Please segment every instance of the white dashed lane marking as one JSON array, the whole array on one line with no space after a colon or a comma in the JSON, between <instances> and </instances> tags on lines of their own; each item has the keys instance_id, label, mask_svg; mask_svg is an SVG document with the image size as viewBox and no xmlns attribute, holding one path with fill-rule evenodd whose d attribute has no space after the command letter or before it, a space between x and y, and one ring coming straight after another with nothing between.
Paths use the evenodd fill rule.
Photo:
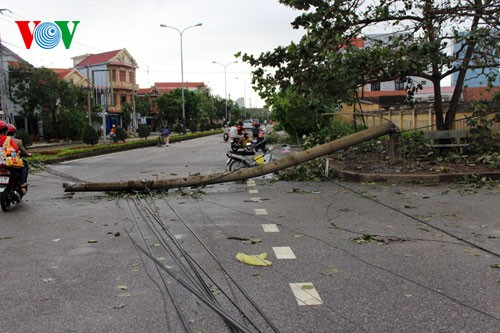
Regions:
<instances>
[{"instance_id":1,"label":"white dashed lane marking","mask_svg":"<svg viewBox=\"0 0 500 333\"><path fill-rule=\"evenodd\" d=\"M268 215L267 210L265 209L255 209L255 214L258 215Z\"/></svg>"},{"instance_id":2,"label":"white dashed lane marking","mask_svg":"<svg viewBox=\"0 0 500 333\"><path fill-rule=\"evenodd\" d=\"M277 259L296 259L296 257L291 248L289 247L273 247L273 250Z\"/></svg>"},{"instance_id":3,"label":"white dashed lane marking","mask_svg":"<svg viewBox=\"0 0 500 333\"><path fill-rule=\"evenodd\" d=\"M247 180L247 186L250 187L256 186L256 184L254 180L250 179L251 180Z\"/></svg>"},{"instance_id":4,"label":"white dashed lane marking","mask_svg":"<svg viewBox=\"0 0 500 333\"><path fill-rule=\"evenodd\" d=\"M264 232L279 232L279 230L276 224L262 224L262 225Z\"/></svg>"},{"instance_id":5,"label":"white dashed lane marking","mask_svg":"<svg viewBox=\"0 0 500 333\"><path fill-rule=\"evenodd\" d=\"M249 189L249 194L258 194L259 192L259 190L255 189Z\"/></svg>"},{"instance_id":6,"label":"white dashed lane marking","mask_svg":"<svg viewBox=\"0 0 500 333\"><path fill-rule=\"evenodd\" d=\"M309 282L307 283L290 283L290 286L299 306L306 305L319 305L324 304L313 284Z\"/></svg>"}]
</instances>

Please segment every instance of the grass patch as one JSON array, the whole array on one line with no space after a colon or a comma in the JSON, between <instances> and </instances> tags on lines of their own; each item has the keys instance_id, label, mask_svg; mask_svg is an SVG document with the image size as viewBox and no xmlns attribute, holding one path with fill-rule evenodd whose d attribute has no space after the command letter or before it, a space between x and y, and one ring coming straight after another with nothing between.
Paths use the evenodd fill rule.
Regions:
<instances>
[{"instance_id":1,"label":"grass patch","mask_svg":"<svg viewBox=\"0 0 500 333\"><path fill-rule=\"evenodd\" d=\"M100 143L93 146L78 146L67 148L63 148L59 149L55 148L51 148L45 151L36 152L32 153L32 157L26 158L28 161L48 163L46 164L57 163L68 160L94 156L122 151L141 148L150 147L154 146L158 144L158 137L152 137L154 138L106 144ZM211 130L213 131L198 132L180 135L172 135L170 138L170 143L188 140L212 135L220 133L220 130Z\"/></svg>"}]
</instances>

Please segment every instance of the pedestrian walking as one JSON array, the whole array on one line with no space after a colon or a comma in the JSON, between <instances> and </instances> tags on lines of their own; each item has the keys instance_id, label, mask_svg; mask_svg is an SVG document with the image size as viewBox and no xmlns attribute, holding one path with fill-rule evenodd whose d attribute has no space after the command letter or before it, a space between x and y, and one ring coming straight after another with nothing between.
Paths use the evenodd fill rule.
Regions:
<instances>
[{"instance_id":1,"label":"pedestrian walking","mask_svg":"<svg viewBox=\"0 0 500 333\"><path fill-rule=\"evenodd\" d=\"M169 145L169 141L170 131L167 126L164 126L163 130L162 131L162 136L165 147L168 147Z\"/></svg>"}]
</instances>

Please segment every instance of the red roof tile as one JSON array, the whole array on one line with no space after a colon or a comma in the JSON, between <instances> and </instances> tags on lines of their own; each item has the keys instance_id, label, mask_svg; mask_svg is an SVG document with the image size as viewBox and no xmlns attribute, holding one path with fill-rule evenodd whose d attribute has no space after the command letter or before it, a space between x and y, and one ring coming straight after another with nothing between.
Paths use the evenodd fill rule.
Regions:
<instances>
[{"instance_id":1,"label":"red roof tile","mask_svg":"<svg viewBox=\"0 0 500 333\"><path fill-rule=\"evenodd\" d=\"M156 82L155 85L158 88L162 88L166 89L171 88L175 89L183 87L182 86L182 82ZM184 82L184 87L187 88L196 88L201 87L206 85L202 82Z\"/></svg>"},{"instance_id":2,"label":"red roof tile","mask_svg":"<svg viewBox=\"0 0 500 333\"><path fill-rule=\"evenodd\" d=\"M468 87L464 88L463 96L464 98L464 102L469 103L475 101L481 101L485 100L490 101L492 100L495 93L500 92L500 87L498 86L497 86L489 88L485 87Z\"/></svg>"},{"instance_id":3,"label":"red roof tile","mask_svg":"<svg viewBox=\"0 0 500 333\"><path fill-rule=\"evenodd\" d=\"M55 68L51 68L51 70L57 74L59 78L63 78L70 73L73 69L69 69Z\"/></svg>"},{"instance_id":4,"label":"red roof tile","mask_svg":"<svg viewBox=\"0 0 500 333\"><path fill-rule=\"evenodd\" d=\"M157 82L156 81L155 86L160 94L164 93L168 93L173 91L177 89L181 89L182 87L182 82ZM196 89L201 87L205 87L205 84L202 82L184 82L184 88L187 89L191 88L192 89Z\"/></svg>"},{"instance_id":5,"label":"red roof tile","mask_svg":"<svg viewBox=\"0 0 500 333\"><path fill-rule=\"evenodd\" d=\"M390 96L403 96L407 94L407 92L403 90L396 90L394 91L369 91L359 92L359 95L365 97L371 97Z\"/></svg>"},{"instance_id":6,"label":"red roof tile","mask_svg":"<svg viewBox=\"0 0 500 333\"><path fill-rule=\"evenodd\" d=\"M120 49L121 50L116 50L102 53L98 54L94 54L89 56L83 60L78 64L74 67L81 67L89 65L95 65L105 63L107 62L115 56L122 50Z\"/></svg>"}]
</instances>

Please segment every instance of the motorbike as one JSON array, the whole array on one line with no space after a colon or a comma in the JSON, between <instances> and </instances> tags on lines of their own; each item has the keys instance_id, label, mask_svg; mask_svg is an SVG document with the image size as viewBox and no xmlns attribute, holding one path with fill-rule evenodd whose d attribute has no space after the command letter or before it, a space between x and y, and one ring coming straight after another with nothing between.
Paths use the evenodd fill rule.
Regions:
<instances>
[{"instance_id":1,"label":"motorbike","mask_svg":"<svg viewBox=\"0 0 500 333\"><path fill-rule=\"evenodd\" d=\"M228 142L229 138L229 133L225 132L223 135L223 138L224 142Z\"/></svg>"},{"instance_id":2,"label":"motorbike","mask_svg":"<svg viewBox=\"0 0 500 333\"><path fill-rule=\"evenodd\" d=\"M234 171L243 168L247 168L269 163L273 160L272 155L272 150L265 148L260 148L265 146L266 142L262 141L254 146L250 143L247 146L252 147L244 150L233 151L229 151L225 154L228 158L226 165L227 165L229 171ZM259 149L262 149L262 154L257 154Z\"/></svg>"},{"instance_id":3,"label":"motorbike","mask_svg":"<svg viewBox=\"0 0 500 333\"><path fill-rule=\"evenodd\" d=\"M244 143L248 140L248 134L245 132L244 131L242 136L233 138L233 139L230 145L232 151L235 152L239 150L251 150L251 147L250 147Z\"/></svg>"},{"instance_id":4,"label":"motorbike","mask_svg":"<svg viewBox=\"0 0 500 333\"><path fill-rule=\"evenodd\" d=\"M7 168L3 163L0 167L0 205L3 211L6 212L10 209L12 204L19 204L26 193L23 193L21 186L21 169Z\"/></svg>"}]
</instances>

